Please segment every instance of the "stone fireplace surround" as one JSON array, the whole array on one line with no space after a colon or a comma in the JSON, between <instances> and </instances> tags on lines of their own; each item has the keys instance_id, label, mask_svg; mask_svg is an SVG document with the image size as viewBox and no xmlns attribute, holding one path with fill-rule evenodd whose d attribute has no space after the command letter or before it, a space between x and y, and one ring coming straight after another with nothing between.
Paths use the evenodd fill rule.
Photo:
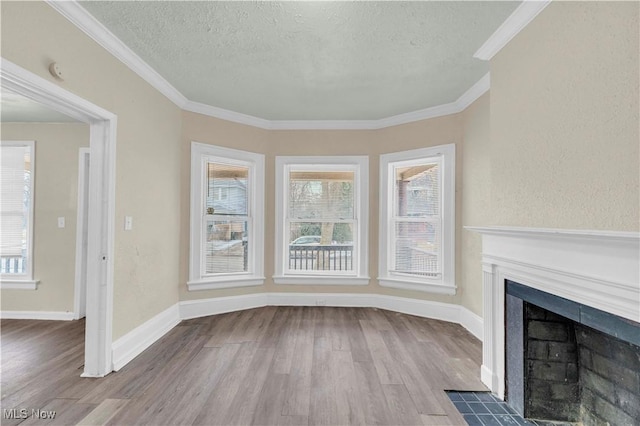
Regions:
<instances>
[{"instance_id":1,"label":"stone fireplace surround","mask_svg":"<svg viewBox=\"0 0 640 426\"><path fill-rule=\"evenodd\" d=\"M467 227L465 229L481 233L483 240L483 307L484 315L482 381L494 394L503 399L505 395L505 288L507 280L603 311L640 324L640 233L627 232L499 227Z\"/></svg>"}]
</instances>

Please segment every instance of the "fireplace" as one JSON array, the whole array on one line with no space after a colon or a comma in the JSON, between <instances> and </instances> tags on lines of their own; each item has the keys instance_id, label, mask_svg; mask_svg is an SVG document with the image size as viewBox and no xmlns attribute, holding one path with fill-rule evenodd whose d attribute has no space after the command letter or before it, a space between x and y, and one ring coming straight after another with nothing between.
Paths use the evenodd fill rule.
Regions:
<instances>
[{"instance_id":1,"label":"fireplace","mask_svg":"<svg viewBox=\"0 0 640 426\"><path fill-rule=\"evenodd\" d=\"M580 422L585 425L633 425L640 419L640 324L608 313L507 280L505 287L506 291L506 382L505 401L525 418L567 422Z\"/></svg>"},{"instance_id":2,"label":"fireplace","mask_svg":"<svg viewBox=\"0 0 640 426\"><path fill-rule=\"evenodd\" d=\"M484 319L482 381L499 397L504 399L517 411L531 418L590 424L635 424L639 418L640 394L640 244L639 233L508 228L469 228L483 234L483 291Z\"/></svg>"}]
</instances>

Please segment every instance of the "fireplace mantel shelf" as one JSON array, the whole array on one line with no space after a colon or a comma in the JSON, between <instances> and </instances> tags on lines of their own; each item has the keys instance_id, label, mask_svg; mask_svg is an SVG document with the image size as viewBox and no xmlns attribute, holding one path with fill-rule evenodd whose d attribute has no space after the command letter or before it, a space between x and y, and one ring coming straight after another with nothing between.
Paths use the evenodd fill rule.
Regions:
<instances>
[{"instance_id":1,"label":"fireplace mantel shelf","mask_svg":"<svg viewBox=\"0 0 640 426\"><path fill-rule=\"evenodd\" d=\"M495 226L487 227L465 226L465 229L483 234L502 235L521 236L549 238L557 237L562 238L579 238L605 240L610 240L625 241L632 243L640 244L640 232L613 231L593 230L560 229L552 228L535 228Z\"/></svg>"},{"instance_id":2,"label":"fireplace mantel shelf","mask_svg":"<svg viewBox=\"0 0 640 426\"><path fill-rule=\"evenodd\" d=\"M505 280L509 280L640 323L640 233L631 232L505 227L465 227L465 229L483 234L483 291L484 323L482 380L499 397L504 397L504 320Z\"/></svg>"}]
</instances>

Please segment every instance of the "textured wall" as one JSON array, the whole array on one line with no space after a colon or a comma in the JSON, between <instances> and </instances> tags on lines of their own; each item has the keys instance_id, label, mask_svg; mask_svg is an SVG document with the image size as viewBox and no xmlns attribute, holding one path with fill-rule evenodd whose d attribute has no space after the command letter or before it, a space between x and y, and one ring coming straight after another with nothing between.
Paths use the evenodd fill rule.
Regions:
<instances>
[{"instance_id":1,"label":"textured wall","mask_svg":"<svg viewBox=\"0 0 640 426\"><path fill-rule=\"evenodd\" d=\"M636 2L553 2L499 53L491 60L491 142L492 220L494 224L539 227L620 230L638 231L639 227L639 21L638 16L640 4Z\"/></svg>"},{"instance_id":2,"label":"textured wall","mask_svg":"<svg viewBox=\"0 0 640 426\"><path fill-rule=\"evenodd\" d=\"M1 309L8 311L45 311L72 312L74 307L75 261L79 148L89 146L89 127L85 124L3 123L0 128L3 140L36 140L35 147L34 254L34 279L40 281L36 290L1 290ZM65 228L57 228L57 217L65 217Z\"/></svg>"},{"instance_id":3,"label":"textured wall","mask_svg":"<svg viewBox=\"0 0 640 426\"><path fill-rule=\"evenodd\" d=\"M116 169L116 209L113 334L115 340L178 301L179 218L180 212L180 110L173 104L44 2L2 2L1 48L3 57L40 76L116 114L118 118ZM65 74L65 82L56 82L48 71L48 64L54 60L62 66ZM123 227L124 215L133 216L133 230L124 232Z\"/></svg>"},{"instance_id":4,"label":"textured wall","mask_svg":"<svg viewBox=\"0 0 640 426\"><path fill-rule=\"evenodd\" d=\"M463 226L483 226L491 221L490 199L491 189L490 130L490 95L488 92L471 105L462 113L463 135L464 140L462 156L462 203L460 207ZM461 291L461 299L464 306L478 315L482 315L482 268L481 264L482 250L482 237L479 233L461 229L460 267L461 273L457 279L463 284Z\"/></svg>"}]
</instances>

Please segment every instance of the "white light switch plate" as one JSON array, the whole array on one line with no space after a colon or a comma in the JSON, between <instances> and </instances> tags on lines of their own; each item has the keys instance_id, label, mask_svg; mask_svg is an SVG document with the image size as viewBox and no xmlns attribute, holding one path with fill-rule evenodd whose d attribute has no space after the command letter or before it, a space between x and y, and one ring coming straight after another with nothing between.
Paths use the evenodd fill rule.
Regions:
<instances>
[{"instance_id":1,"label":"white light switch plate","mask_svg":"<svg viewBox=\"0 0 640 426\"><path fill-rule=\"evenodd\" d=\"M128 231L128 230L132 230L132 217L130 216L125 216L125 220L124 229Z\"/></svg>"},{"instance_id":2,"label":"white light switch plate","mask_svg":"<svg viewBox=\"0 0 640 426\"><path fill-rule=\"evenodd\" d=\"M57 221L58 225L58 228L65 228L65 217L58 217Z\"/></svg>"}]
</instances>

